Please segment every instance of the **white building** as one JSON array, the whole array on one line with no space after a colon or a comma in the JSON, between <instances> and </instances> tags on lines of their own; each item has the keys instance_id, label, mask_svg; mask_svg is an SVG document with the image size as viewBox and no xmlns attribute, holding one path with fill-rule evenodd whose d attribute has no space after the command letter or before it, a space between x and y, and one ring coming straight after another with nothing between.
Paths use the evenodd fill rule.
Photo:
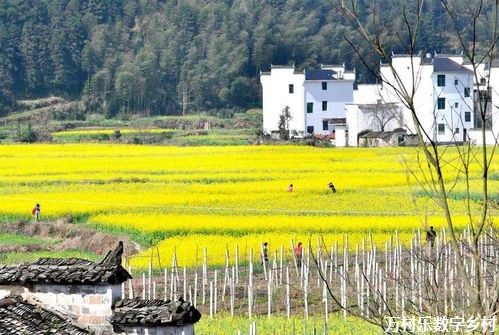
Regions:
<instances>
[{"instance_id":1,"label":"white building","mask_svg":"<svg viewBox=\"0 0 499 335\"><path fill-rule=\"evenodd\" d=\"M353 85L355 78L355 72L345 71L344 66L322 66L319 70L296 71L294 66L277 66L273 65L270 72L262 72L260 77L263 94L263 130L269 133L278 130L279 116L285 107L289 107L291 118L288 129L292 132L327 135L334 131L334 126L330 120L345 117L345 104L353 102Z\"/></svg>"},{"instance_id":2,"label":"white building","mask_svg":"<svg viewBox=\"0 0 499 335\"><path fill-rule=\"evenodd\" d=\"M406 90L410 92L414 89L414 105L417 116L424 130L431 139L440 143L455 143L469 141L469 132L474 126L474 83L473 72L463 64L463 56L437 55L433 56L429 55L424 56L392 55L392 65L399 78L395 78L392 70L388 64L381 64L380 73L385 85L359 85L358 90L354 95L354 103L346 106L347 127L350 135L348 139L349 145L357 146L357 134L367 130L381 131L373 119L373 111L380 112L385 118L393 116L385 125L383 130L388 131L398 128L407 129L411 134L415 131L413 119L410 110L401 101L398 91Z\"/></svg>"}]
</instances>

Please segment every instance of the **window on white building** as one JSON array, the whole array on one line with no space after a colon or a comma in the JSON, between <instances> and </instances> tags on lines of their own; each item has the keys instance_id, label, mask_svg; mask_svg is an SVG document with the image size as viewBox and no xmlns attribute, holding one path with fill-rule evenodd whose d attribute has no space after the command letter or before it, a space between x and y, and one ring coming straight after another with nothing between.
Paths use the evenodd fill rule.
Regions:
<instances>
[{"instance_id":1,"label":"window on white building","mask_svg":"<svg viewBox=\"0 0 499 335\"><path fill-rule=\"evenodd\" d=\"M464 89L464 97L469 97L470 95L470 89L471 88L467 87L465 88Z\"/></svg>"},{"instance_id":2,"label":"window on white building","mask_svg":"<svg viewBox=\"0 0 499 335\"><path fill-rule=\"evenodd\" d=\"M455 79L454 80L454 85L457 86L458 84L459 83L457 78Z\"/></svg>"},{"instance_id":3,"label":"window on white building","mask_svg":"<svg viewBox=\"0 0 499 335\"><path fill-rule=\"evenodd\" d=\"M312 134L314 133L314 126L307 126L307 133Z\"/></svg>"},{"instance_id":4,"label":"window on white building","mask_svg":"<svg viewBox=\"0 0 499 335\"><path fill-rule=\"evenodd\" d=\"M326 131L328 130L328 121L322 121L323 126L323 130Z\"/></svg>"},{"instance_id":5,"label":"window on white building","mask_svg":"<svg viewBox=\"0 0 499 335\"><path fill-rule=\"evenodd\" d=\"M457 108L459 107L459 103L457 102L455 102L454 107Z\"/></svg>"},{"instance_id":6,"label":"window on white building","mask_svg":"<svg viewBox=\"0 0 499 335\"><path fill-rule=\"evenodd\" d=\"M313 104L314 103L311 102L307 103L307 113L313 113Z\"/></svg>"},{"instance_id":7,"label":"window on white building","mask_svg":"<svg viewBox=\"0 0 499 335\"><path fill-rule=\"evenodd\" d=\"M445 124L441 123L439 124L438 125L438 134L441 135L445 134Z\"/></svg>"},{"instance_id":8,"label":"window on white building","mask_svg":"<svg viewBox=\"0 0 499 335\"><path fill-rule=\"evenodd\" d=\"M486 78L480 78L480 85L485 85L486 83Z\"/></svg>"},{"instance_id":9,"label":"window on white building","mask_svg":"<svg viewBox=\"0 0 499 335\"><path fill-rule=\"evenodd\" d=\"M459 128L455 128L455 132L453 133L458 134L460 133L460 129Z\"/></svg>"},{"instance_id":10,"label":"window on white building","mask_svg":"<svg viewBox=\"0 0 499 335\"><path fill-rule=\"evenodd\" d=\"M465 111L465 122L471 122L471 112L467 111L466 113Z\"/></svg>"},{"instance_id":11,"label":"window on white building","mask_svg":"<svg viewBox=\"0 0 499 335\"><path fill-rule=\"evenodd\" d=\"M445 75L437 75L437 86L440 87L445 87Z\"/></svg>"},{"instance_id":12,"label":"window on white building","mask_svg":"<svg viewBox=\"0 0 499 335\"><path fill-rule=\"evenodd\" d=\"M288 89L290 94L293 94L294 92L294 85L293 84L289 84L289 85Z\"/></svg>"},{"instance_id":13,"label":"window on white building","mask_svg":"<svg viewBox=\"0 0 499 335\"><path fill-rule=\"evenodd\" d=\"M437 109L441 110L444 109L445 109L445 98L438 98L437 105Z\"/></svg>"},{"instance_id":14,"label":"window on white building","mask_svg":"<svg viewBox=\"0 0 499 335\"><path fill-rule=\"evenodd\" d=\"M327 82L322 82L322 90L327 90Z\"/></svg>"},{"instance_id":15,"label":"window on white building","mask_svg":"<svg viewBox=\"0 0 499 335\"><path fill-rule=\"evenodd\" d=\"M322 101L322 111L327 111L327 101Z\"/></svg>"}]
</instances>

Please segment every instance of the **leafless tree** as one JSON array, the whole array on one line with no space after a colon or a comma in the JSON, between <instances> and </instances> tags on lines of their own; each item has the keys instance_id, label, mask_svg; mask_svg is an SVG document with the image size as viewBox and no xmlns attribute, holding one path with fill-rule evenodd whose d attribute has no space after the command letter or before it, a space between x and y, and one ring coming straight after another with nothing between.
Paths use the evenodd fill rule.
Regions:
<instances>
[{"instance_id":1,"label":"leafless tree","mask_svg":"<svg viewBox=\"0 0 499 335\"><path fill-rule=\"evenodd\" d=\"M401 127L403 124L403 116L400 110L399 106L389 103L383 103L379 99L376 104L363 109L367 111L367 115L371 124L372 124L374 129L379 131L384 132L386 128L391 122L397 122L397 127Z\"/></svg>"},{"instance_id":2,"label":"leafless tree","mask_svg":"<svg viewBox=\"0 0 499 335\"><path fill-rule=\"evenodd\" d=\"M497 265L496 252L491 252L488 246L497 247L497 232L494 226L494 217L490 207L494 205L489 188L490 170L493 162L499 134L492 134L496 144L486 146L486 126L481 129L482 144L475 145L469 141L452 147L439 145L434 136L435 123L430 129L424 125L416 107L419 102L417 93L420 82L420 57L417 51L421 26L424 0L413 0L401 1L400 18L403 22L401 30L391 31L390 18L383 19L379 12L379 1L370 2L351 0L337 0L336 6L350 24L351 30L345 32L345 38L370 72L397 96L398 100L410 113L419 142L420 154L417 161L413 166L408 165L409 172L421 188L439 207L445 220L448 242L442 239L439 251L428 256L415 246L406 251L411 260L410 264L402 260L396 265L405 268L412 265L414 258L428 265L428 271L434 278L426 283L418 283L428 290L424 303L411 300L416 289L411 279L396 271L394 280L406 288L407 303L401 311L417 315L438 315L448 300L441 297L442 292L447 295L437 275L450 275L440 255L454 255L454 281L458 277L464 295L454 303L461 305L463 313L468 316L489 317L498 314L499 288ZM497 56L499 2L480 0L463 1L441 0L441 4L454 26L452 34L458 40L465 59L471 66L475 82L479 84L482 68L491 69ZM380 74L376 64L370 64L363 56L351 34L355 34L375 50L390 71L390 80ZM462 189L469 232L462 233L456 228L455 218L457 214L450 201L457 189ZM392 62L392 52L387 46L390 40L405 48L404 53L410 57L408 71L401 74ZM482 125L486 125L489 121L488 94L477 94L477 110ZM382 300L387 310L383 313L378 313L372 304L374 318L394 314L390 308L389 295L384 295ZM488 36L478 36L479 26L484 24L490 27ZM361 271L368 286L377 280L368 276L365 271ZM342 308L352 312L352 308L342 304L341 299L335 299ZM481 187L478 191L472 185L475 180L480 180ZM487 89L490 89L490 70L486 75ZM490 329L481 329L484 334L489 333ZM485 16L485 6L488 12L493 14ZM361 18L369 17L368 23ZM490 265L496 270L491 272ZM333 290L328 291L334 296ZM412 286L406 286L409 281ZM383 326L387 325L378 321Z\"/></svg>"}]
</instances>

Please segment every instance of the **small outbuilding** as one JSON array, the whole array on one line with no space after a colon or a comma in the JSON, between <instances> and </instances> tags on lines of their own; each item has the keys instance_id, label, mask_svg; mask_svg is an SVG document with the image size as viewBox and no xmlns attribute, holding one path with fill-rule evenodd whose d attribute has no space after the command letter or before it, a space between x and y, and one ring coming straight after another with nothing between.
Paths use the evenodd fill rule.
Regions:
<instances>
[{"instance_id":1,"label":"small outbuilding","mask_svg":"<svg viewBox=\"0 0 499 335\"><path fill-rule=\"evenodd\" d=\"M16 265L0 265L0 285L20 286L24 288L24 295L30 295L45 306L54 310L62 310L72 314L77 323L85 326L89 326L98 331L106 331L111 328L108 320L112 316L112 304L122 299L121 284L132 277L121 265L121 257L123 250L123 245L121 242L114 251L110 251L102 261L98 263L87 260L76 258L63 259L59 258L41 258L31 263Z\"/></svg>"}]
</instances>

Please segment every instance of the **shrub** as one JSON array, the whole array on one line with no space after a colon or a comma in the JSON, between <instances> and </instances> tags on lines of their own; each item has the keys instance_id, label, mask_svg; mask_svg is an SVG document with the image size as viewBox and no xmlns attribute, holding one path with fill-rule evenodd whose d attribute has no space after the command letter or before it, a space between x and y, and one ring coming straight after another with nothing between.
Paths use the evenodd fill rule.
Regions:
<instances>
[{"instance_id":1,"label":"shrub","mask_svg":"<svg viewBox=\"0 0 499 335\"><path fill-rule=\"evenodd\" d=\"M37 133L35 132L30 124L26 125L28 126L22 126L22 125L17 128L16 131L14 139L15 141L25 143L31 143L36 142L37 138Z\"/></svg>"}]
</instances>

